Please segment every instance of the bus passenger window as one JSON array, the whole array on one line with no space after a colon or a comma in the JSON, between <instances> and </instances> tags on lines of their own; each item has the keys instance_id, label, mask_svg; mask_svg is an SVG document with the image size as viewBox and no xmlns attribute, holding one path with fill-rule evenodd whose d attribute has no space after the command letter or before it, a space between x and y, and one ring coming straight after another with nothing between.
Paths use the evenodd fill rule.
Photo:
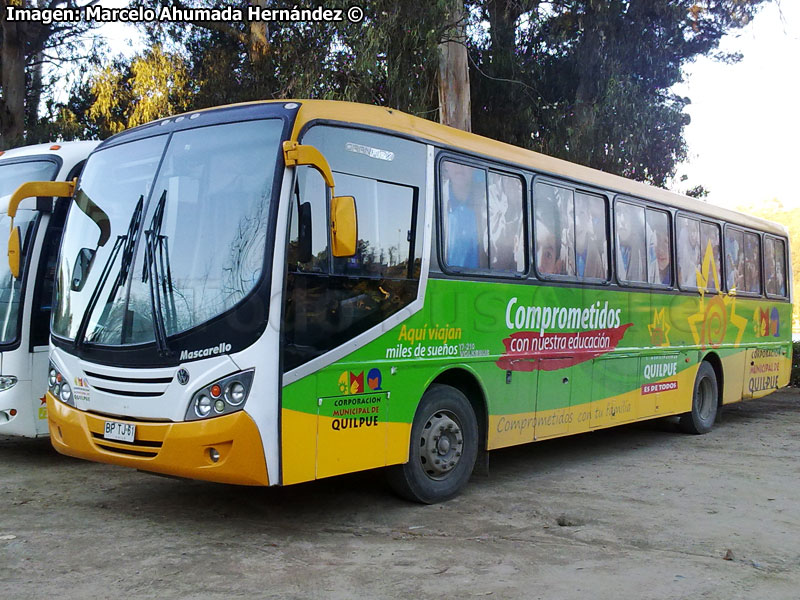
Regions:
<instances>
[{"instance_id":1,"label":"bus passenger window","mask_svg":"<svg viewBox=\"0 0 800 600\"><path fill-rule=\"evenodd\" d=\"M786 296L785 276L786 272L784 241L771 238L766 238L765 263L766 289L768 294L779 296Z\"/></svg>"},{"instance_id":2,"label":"bus passenger window","mask_svg":"<svg viewBox=\"0 0 800 600\"><path fill-rule=\"evenodd\" d=\"M719 228L716 224L701 222L701 255L700 270L706 280L706 288L710 290L717 291L718 287L721 283L721 264L720 235ZM708 267L705 266L708 260Z\"/></svg>"},{"instance_id":3,"label":"bus passenger window","mask_svg":"<svg viewBox=\"0 0 800 600\"><path fill-rule=\"evenodd\" d=\"M728 291L742 292L747 291L745 283L745 268L743 231L727 228L725 236L725 254L726 282Z\"/></svg>"},{"instance_id":4,"label":"bus passenger window","mask_svg":"<svg viewBox=\"0 0 800 600\"><path fill-rule=\"evenodd\" d=\"M758 234L750 233L744 233L744 259L745 263L744 268L744 289L748 292L757 294L761 294L761 252Z\"/></svg>"},{"instance_id":5,"label":"bus passenger window","mask_svg":"<svg viewBox=\"0 0 800 600\"><path fill-rule=\"evenodd\" d=\"M455 162L445 161L441 167L441 188L445 262L450 267L469 269L488 269L488 255L484 249L482 242L486 228L486 171Z\"/></svg>"},{"instance_id":6,"label":"bus passenger window","mask_svg":"<svg viewBox=\"0 0 800 600\"><path fill-rule=\"evenodd\" d=\"M525 241L523 183L519 177L504 175L489 171L488 182L488 210L489 220L488 235L484 237L484 249L488 255L491 270L523 272L526 270L525 257Z\"/></svg>"},{"instance_id":7,"label":"bus passenger window","mask_svg":"<svg viewBox=\"0 0 800 600\"><path fill-rule=\"evenodd\" d=\"M646 222L648 269L648 282L657 285L672 285L670 236L669 229L669 217L667 213L660 210L646 209Z\"/></svg>"},{"instance_id":8,"label":"bus passenger window","mask_svg":"<svg viewBox=\"0 0 800 600\"><path fill-rule=\"evenodd\" d=\"M645 221L645 211L643 207L631 205L626 203L618 202L615 209L617 242L617 268L619 280L633 282L647 282L646 266Z\"/></svg>"},{"instance_id":9,"label":"bus passenger window","mask_svg":"<svg viewBox=\"0 0 800 600\"><path fill-rule=\"evenodd\" d=\"M697 274L701 261L700 246L700 222L680 215L677 219L678 278L681 287L697 288Z\"/></svg>"},{"instance_id":10,"label":"bus passenger window","mask_svg":"<svg viewBox=\"0 0 800 600\"><path fill-rule=\"evenodd\" d=\"M575 261L576 273L579 278L607 280L608 274L606 202L602 197L576 191L575 203L576 242L576 257Z\"/></svg>"},{"instance_id":11,"label":"bus passenger window","mask_svg":"<svg viewBox=\"0 0 800 600\"><path fill-rule=\"evenodd\" d=\"M535 188L535 231L536 263L539 273L546 275L575 275L574 236L574 211L572 190L537 181Z\"/></svg>"}]
</instances>

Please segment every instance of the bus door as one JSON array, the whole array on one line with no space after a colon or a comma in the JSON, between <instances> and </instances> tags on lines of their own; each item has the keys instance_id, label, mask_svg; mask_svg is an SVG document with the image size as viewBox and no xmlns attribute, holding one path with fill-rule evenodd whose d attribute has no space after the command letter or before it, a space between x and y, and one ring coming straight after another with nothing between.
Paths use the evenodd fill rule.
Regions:
<instances>
[{"instance_id":1,"label":"bus door","mask_svg":"<svg viewBox=\"0 0 800 600\"><path fill-rule=\"evenodd\" d=\"M50 320L58 255L68 204L66 200L57 200L54 212L40 222L38 236L43 238L37 269L31 269L29 273L35 276L35 284L30 321L30 346L32 365L32 392L37 435L48 434L47 411L44 396L47 388L48 360L50 329Z\"/></svg>"},{"instance_id":2,"label":"bus door","mask_svg":"<svg viewBox=\"0 0 800 600\"><path fill-rule=\"evenodd\" d=\"M592 428L605 427L622 423L633 420L637 417L640 377L640 357L637 352L611 352L601 357L594 359L592 381L592 397L591 424Z\"/></svg>"},{"instance_id":3,"label":"bus door","mask_svg":"<svg viewBox=\"0 0 800 600\"><path fill-rule=\"evenodd\" d=\"M355 255L335 258L329 248L330 225L325 186L320 176L310 168L300 167L293 201L284 314L283 371L306 379L284 388L282 408L316 415L316 434L301 433L301 441L284 425L283 445L285 458L297 443L314 444L315 474L317 478L382 466L390 462L402 462L407 459L410 416L418 399L401 393L391 384L398 384L414 370L388 353L398 342L385 336L386 322L418 297L421 264L418 237L425 183L427 149L423 145L380 134L326 126L312 127L302 142L321 150L333 170L336 195L355 197L358 229ZM307 211L310 215L311 252L302 249L298 225ZM316 395L295 395L294 389L316 389ZM402 376L390 375L395 366Z\"/></svg>"},{"instance_id":4,"label":"bus door","mask_svg":"<svg viewBox=\"0 0 800 600\"><path fill-rule=\"evenodd\" d=\"M685 362L686 353L670 352L663 352L656 354L643 355L641 360L642 380L638 417L645 417L674 412L680 408L677 404L682 394L685 399L688 390L679 389L679 370Z\"/></svg>"},{"instance_id":5,"label":"bus door","mask_svg":"<svg viewBox=\"0 0 800 600\"><path fill-rule=\"evenodd\" d=\"M536 389L536 422L534 434L536 440L562 435L569 432L572 418L571 411L574 367L562 368L564 361L570 361L572 357L559 357L557 358L543 358L539 360L538 377Z\"/></svg>"},{"instance_id":6,"label":"bus door","mask_svg":"<svg viewBox=\"0 0 800 600\"><path fill-rule=\"evenodd\" d=\"M744 376L742 399L750 399L762 397L787 384L785 375L781 378L781 368L785 361L786 353L785 347L774 346L769 348L748 348L745 355Z\"/></svg>"}]
</instances>

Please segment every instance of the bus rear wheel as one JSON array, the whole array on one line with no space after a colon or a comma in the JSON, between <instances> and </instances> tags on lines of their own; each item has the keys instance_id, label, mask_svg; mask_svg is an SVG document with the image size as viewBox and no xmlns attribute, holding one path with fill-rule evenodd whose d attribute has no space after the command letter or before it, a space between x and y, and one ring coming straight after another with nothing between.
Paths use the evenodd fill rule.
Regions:
<instances>
[{"instance_id":1,"label":"bus rear wheel","mask_svg":"<svg viewBox=\"0 0 800 600\"><path fill-rule=\"evenodd\" d=\"M679 426L684 432L694 434L705 434L711 430L717 416L719 395L716 374L713 368L709 363L704 361L700 364L694 385L692 405L691 411L681 416L679 422Z\"/></svg>"},{"instance_id":2,"label":"bus rear wheel","mask_svg":"<svg viewBox=\"0 0 800 600\"><path fill-rule=\"evenodd\" d=\"M426 391L417 409L412 426L408 463L390 468L388 472L389 483L398 494L410 500L426 504L441 502L456 495L469 480L476 460L479 436L476 416L470 403L462 392L450 386L435 384Z\"/></svg>"}]
</instances>

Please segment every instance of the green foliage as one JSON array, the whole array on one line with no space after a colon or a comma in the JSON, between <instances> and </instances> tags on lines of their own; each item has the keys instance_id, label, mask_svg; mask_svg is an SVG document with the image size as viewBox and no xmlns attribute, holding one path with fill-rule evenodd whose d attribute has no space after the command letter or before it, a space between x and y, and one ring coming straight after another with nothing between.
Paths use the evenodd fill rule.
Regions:
<instances>
[{"instance_id":1,"label":"green foliage","mask_svg":"<svg viewBox=\"0 0 800 600\"><path fill-rule=\"evenodd\" d=\"M143 54L135 57L127 64L121 60L96 72L91 87L94 101L88 112L89 119L99 124L102 130L112 134L160 118L186 111L190 104L191 93L187 66L178 54L165 52L158 43Z\"/></svg>"},{"instance_id":2,"label":"green foliage","mask_svg":"<svg viewBox=\"0 0 800 600\"><path fill-rule=\"evenodd\" d=\"M685 195L695 198L701 199L705 198L709 195L710 191L702 185L698 185L690 189L686 190Z\"/></svg>"},{"instance_id":3,"label":"green foliage","mask_svg":"<svg viewBox=\"0 0 800 600\"><path fill-rule=\"evenodd\" d=\"M159 23L146 26L150 38L184 55L196 90L191 100L192 108L201 108L235 102L275 98L318 98L344 100L390 106L410 113L434 116L437 104L436 71L436 49L443 27L441 0L430 2L415 1L399 3L387 0L375 0L364 5L365 19L360 23L269 22L266 27L266 46L259 41L257 23ZM329 8L346 8L351 4L343 0L333 0L323 5ZM220 6L215 0L200 0L191 4L197 7ZM244 0L231 0L225 4L244 8L250 3ZM163 4L175 4L174 0L159 0Z\"/></svg>"},{"instance_id":4,"label":"green foliage","mask_svg":"<svg viewBox=\"0 0 800 600\"><path fill-rule=\"evenodd\" d=\"M763 0L675 1L645 0L634 2L619 0L557 0L550 2L507 0L480 0L473 11L476 23L490 22L488 34L473 39L471 50L475 60L472 76L473 102L473 131L501 139L568 160L663 186L687 154L682 132L690 119L683 111L689 100L669 92L673 85L682 80L681 67L699 55L708 54L716 49L723 34L748 22ZM722 56L724 60L735 60L737 56Z\"/></svg>"},{"instance_id":5,"label":"green foliage","mask_svg":"<svg viewBox=\"0 0 800 600\"><path fill-rule=\"evenodd\" d=\"M476 133L639 180L664 186L687 153L683 133L690 117L683 111L690 100L669 91L682 77L682 67L698 55L715 53L722 35L748 22L764 0L551 0L471 0L463 4L470 17L468 45L471 63L472 127ZM438 118L437 49L449 30L447 0L397 2L389 0L363 2L365 17L361 23L269 22L144 23L152 48L133 62L117 59L76 88L67 105L50 108L52 128L71 136L82 127L85 134L104 137L122 128L170 113L243 101L276 98L325 98L389 106L431 119ZM192 7L248 6L249 0L195 0ZM348 8L348 0L329 0L327 8ZM182 0L155 0L162 5L182 5ZM718 55L719 60L734 61L737 55ZM153 5L153 0L133 0L133 4ZM266 0L251 0L257 4L271 6Z\"/></svg>"},{"instance_id":6,"label":"green foliage","mask_svg":"<svg viewBox=\"0 0 800 600\"><path fill-rule=\"evenodd\" d=\"M144 52L129 59L119 57L104 66L96 65L87 78L76 86L67 104L51 107L51 112L55 112L49 123L49 132L62 139L93 138L103 139L128 128L143 124L153 120L189 110L196 93L185 60L177 53L165 51L160 44L154 44Z\"/></svg>"},{"instance_id":7,"label":"green foliage","mask_svg":"<svg viewBox=\"0 0 800 600\"><path fill-rule=\"evenodd\" d=\"M44 67L48 65L57 67L81 63L83 59L96 53L98 46L90 41L89 34L96 24L85 21L47 23L36 21L11 21L6 18L6 7L13 6L29 8L44 7L51 9L80 8L96 3L96 0L52 0L38 2L17 0L0 0L0 13L4 16L0 20L0 148L41 141L52 131L51 119L41 119L40 111L43 100L50 98L61 79L60 74L48 75Z\"/></svg>"}]
</instances>

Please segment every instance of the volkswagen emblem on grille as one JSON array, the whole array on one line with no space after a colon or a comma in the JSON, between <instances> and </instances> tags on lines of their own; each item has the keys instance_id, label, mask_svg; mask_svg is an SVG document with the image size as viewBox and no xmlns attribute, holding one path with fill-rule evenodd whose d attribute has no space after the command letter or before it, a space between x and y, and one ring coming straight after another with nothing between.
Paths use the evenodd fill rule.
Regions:
<instances>
[{"instance_id":1,"label":"volkswagen emblem on grille","mask_svg":"<svg viewBox=\"0 0 800 600\"><path fill-rule=\"evenodd\" d=\"M189 372L184 368L180 368L176 374L178 382L182 385L186 385L189 381L190 377Z\"/></svg>"}]
</instances>

